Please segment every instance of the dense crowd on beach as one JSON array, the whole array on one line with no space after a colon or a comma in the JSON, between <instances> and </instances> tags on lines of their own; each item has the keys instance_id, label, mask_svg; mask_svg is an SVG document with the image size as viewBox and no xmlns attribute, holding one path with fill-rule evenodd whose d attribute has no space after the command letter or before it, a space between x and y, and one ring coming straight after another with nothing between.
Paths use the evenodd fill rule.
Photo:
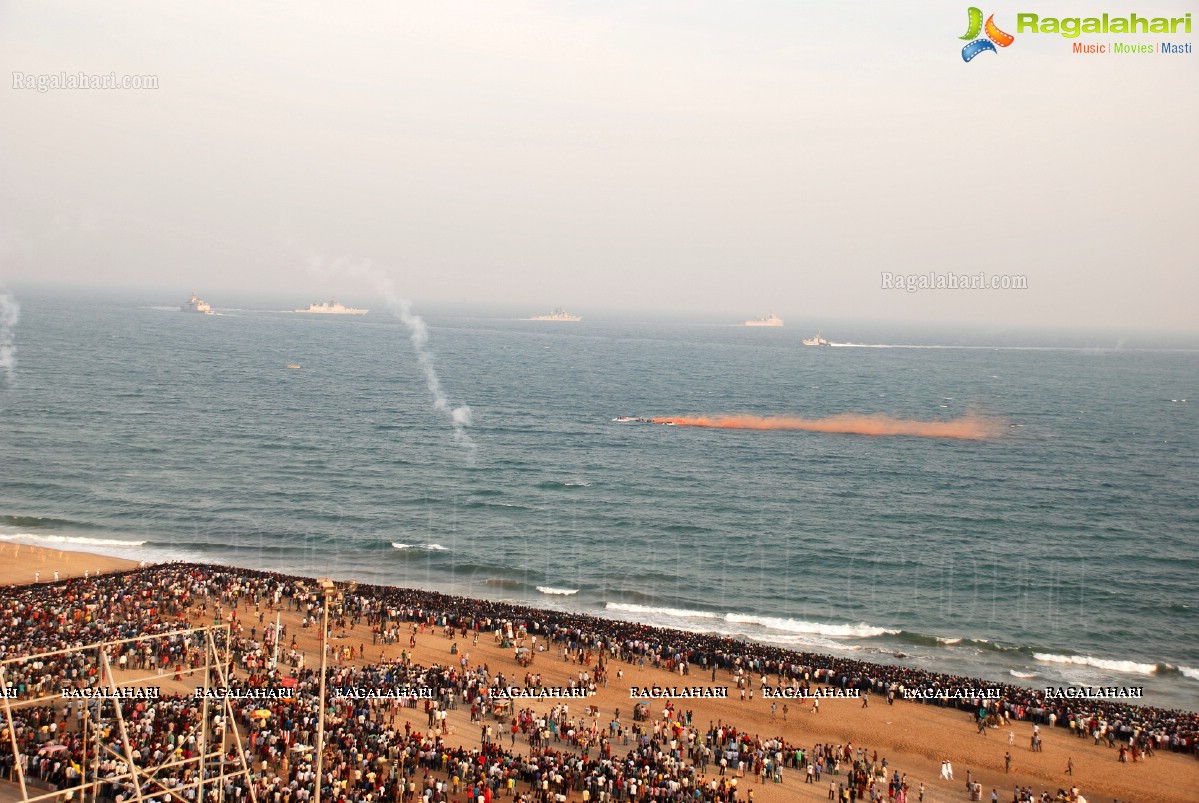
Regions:
<instances>
[{"instance_id":1,"label":"dense crowd on beach","mask_svg":"<svg viewBox=\"0 0 1199 803\"><path fill-rule=\"evenodd\" d=\"M437 625L488 630L500 623L514 624L531 634L628 661L645 659L655 666L688 673L719 670L770 679L770 685L810 688L813 683L877 694L881 697L902 696L908 689L944 689L947 695L922 698L928 703L976 712L983 706L1007 719L1070 728L1081 737L1099 733L1155 749L1194 753L1199 739L1199 713L1131 705L1104 699L1047 699L1044 691L899 666L881 665L822 654L802 652L715 635L680 631L574 613L534 609L510 604L448 596L434 592L379 586L360 586L349 604L358 615L400 617L407 621L429 621ZM947 696L962 688L999 688L998 700Z\"/></svg>"},{"instance_id":2,"label":"dense crowd on beach","mask_svg":"<svg viewBox=\"0 0 1199 803\"><path fill-rule=\"evenodd\" d=\"M159 766L181 761L178 772L160 772L185 800L196 800L194 755L205 728L242 741L254 763L249 767L260 799L281 803L309 800L320 782L326 800L485 800L509 796L523 801L598 800L750 800L754 785L789 777L822 783L821 773L835 774L829 798L918 800L902 772L853 745L795 745L777 737L743 733L727 723L691 722L690 711L665 703L644 717L602 717L579 700L550 700L493 716L497 688L535 684L537 676L516 677L462 660L449 666L420 666L409 653L363 666L366 644L334 646L327 681L326 752L320 779L314 765L320 677L297 649L272 641L274 612L291 611L308 626L318 622L323 598L312 581L285 575L205 565L175 563L88 578L12 588L0 600L0 659L5 661L4 683L14 703L13 733L1 722L5 744L15 741L25 776L56 784L75 782L83 772L100 781L110 800L130 800L132 786L112 778L122 757L107 750L98 760L83 733L84 703L63 700L63 691L98 687L104 680L94 652L77 649L97 641L128 640L108 655L113 668L159 672L199 687L218 679L197 679L206 648L193 634L146 638L188 628L196 621L230 624L232 673L218 680L237 688L279 690L280 695L234 700L231 722L194 695L174 694L129 705L127 728L139 765ZM341 589L330 611L333 633L364 623L370 628L372 646L402 643L419 628L538 646L577 668L580 685L600 683L629 662L663 668L685 679L731 677L739 687L805 690L829 686L889 699L915 688L1000 687L998 700L928 697L926 703L960 708L987 721L1024 720L1119 744L1134 755L1160 749L1195 754L1199 714L1098 700L1046 699L1040 691L896 666L884 666L703 634L410 589L361 585ZM480 730L480 747L453 746L446 737L444 712L462 706ZM357 698L350 691L362 688L432 689L431 696ZM0 777L15 778L12 751L0 751ZM243 799L240 784L232 783L225 799ZM11 660L60 650L64 652L34 661ZM100 740L115 749L118 734L109 731ZM283 660L274 668L272 650Z\"/></svg>"}]
</instances>

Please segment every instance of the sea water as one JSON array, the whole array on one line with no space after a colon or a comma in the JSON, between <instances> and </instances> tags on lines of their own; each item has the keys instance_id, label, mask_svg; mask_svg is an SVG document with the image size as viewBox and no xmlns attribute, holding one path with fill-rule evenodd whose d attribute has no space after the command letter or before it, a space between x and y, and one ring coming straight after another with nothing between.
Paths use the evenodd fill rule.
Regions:
<instances>
[{"instance_id":1,"label":"sea water","mask_svg":"<svg viewBox=\"0 0 1199 803\"><path fill-rule=\"evenodd\" d=\"M1145 686L1145 703L1199 710L1199 351L1106 342L1089 348L979 334L880 338L859 328L823 333L841 347L803 347L799 329L613 319L563 323L444 311L428 318L432 364L451 403L472 407L474 451L461 448L443 411L435 410L405 327L390 315L308 316L262 308L190 316L171 306L36 293L22 296L14 376L0 379L0 539L154 560L184 559L419 587L598 614L1038 687L1064 684ZM819 417L854 412L936 421L977 413L1001 421L1002 435L983 440L707 429L613 422L613 417L730 413Z\"/></svg>"}]
</instances>

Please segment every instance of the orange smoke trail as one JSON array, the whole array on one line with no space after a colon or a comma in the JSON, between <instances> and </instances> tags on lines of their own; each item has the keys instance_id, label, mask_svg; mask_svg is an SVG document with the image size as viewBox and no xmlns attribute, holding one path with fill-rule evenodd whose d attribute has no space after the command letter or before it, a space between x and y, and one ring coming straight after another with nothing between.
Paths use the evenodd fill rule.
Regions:
<instances>
[{"instance_id":1,"label":"orange smoke trail","mask_svg":"<svg viewBox=\"0 0 1199 803\"><path fill-rule=\"evenodd\" d=\"M882 436L908 436L980 440L997 437L1002 431L1002 422L973 414L946 421L923 421L897 418L885 415L842 414L818 419L809 419L787 416L730 415L662 417L652 419L654 423L696 427L762 430L795 430L830 433Z\"/></svg>"}]
</instances>

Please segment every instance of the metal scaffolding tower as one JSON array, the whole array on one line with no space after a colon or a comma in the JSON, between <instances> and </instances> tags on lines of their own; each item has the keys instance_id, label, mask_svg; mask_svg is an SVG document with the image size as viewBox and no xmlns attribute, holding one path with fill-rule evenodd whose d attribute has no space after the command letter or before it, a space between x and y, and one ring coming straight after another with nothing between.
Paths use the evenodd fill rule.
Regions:
<instances>
[{"instance_id":1,"label":"metal scaffolding tower","mask_svg":"<svg viewBox=\"0 0 1199 803\"><path fill-rule=\"evenodd\" d=\"M98 800L102 784L126 787L126 800L142 803L148 799L193 803L224 802L226 785L234 783L243 790L250 803L257 803L252 782L252 772L231 700L227 695L209 694L215 688L228 689L231 681L230 628L228 624L182 628L163 633L93 643L87 645L0 660L0 692L7 749L12 751L14 775L21 801ZM198 707L194 755L153 763L139 750L128 724L132 706L176 705L180 697L139 697L137 691L156 688L170 670L113 670L112 660L123 652L167 639L181 639L183 643L203 650L204 662L186 667L189 673L200 672L204 682L189 695ZM46 785L27 776L28 746L23 754L19 736L32 726L24 715L42 706L51 706L51 719L57 719L56 708L69 702L62 693L27 687L24 694L15 694L19 685L9 685L14 677L29 678L31 669L83 654L97 682L88 686L86 696L69 700L84 704L80 727L82 754L80 762L69 754L63 757L78 769L78 782L45 790ZM65 744L53 741L36 744L32 754L50 755L68 750ZM100 775L101 761L112 760L111 769ZM194 798L185 794L195 788ZM219 715L219 727L212 726Z\"/></svg>"}]
</instances>

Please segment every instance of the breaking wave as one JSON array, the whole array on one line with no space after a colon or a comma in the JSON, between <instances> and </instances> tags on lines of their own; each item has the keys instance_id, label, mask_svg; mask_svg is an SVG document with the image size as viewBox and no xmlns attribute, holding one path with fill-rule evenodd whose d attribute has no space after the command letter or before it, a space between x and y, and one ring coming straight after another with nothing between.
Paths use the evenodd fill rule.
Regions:
<instances>
[{"instance_id":1,"label":"breaking wave","mask_svg":"<svg viewBox=\"0 0 1199 803\"><path fill-rule=\"evenodd\" d=\"M864 638L896 634L901 631L873 626L865 623L833 625L800 620L728 613L724 616L725 622L741 624L751 624L783 632L839 637Z\"/></svg>"},{"instance_id":2,"label":"breaking wave","mask_svg":"<svg viewBox=\"0 0 1199 803\"><path fill-rule=\"evenodd\" d=\"M1130 674L1153 675L1159 670L1157 664L1118 660L1103 659L1090 656L1062 655L1047 653L1034 653L1034 659L1048 663L1083 666L1110 671Z\"/></svg>"},{"instance_id":3,"label":"breaking wave","mask_svg":"<svg viewBox=\"0 0 1199 803\"><path fill-rule=\"evenodd\" d=\"M712 612L660 607L656 607L627 603L608 602L604 605L607 610L642 614L661 615L692 619L698 618L703 619L717 619L722 618L719 614Z\"/></svg>"},{"instance_id":4,"label":"breaking wave","mask_svg":"<svg viewBox=\"0 0 1199 803\"><path fill-rule=\"evenodd\" d=\"M15 534L0 534L0 540L22 543L33 543L33 545L61 545L65 544L89 546L141 547L146 544L146 540L132 541L114 539L79 536L69 536L21 533Z\"/></svg>"}]
</instances>

